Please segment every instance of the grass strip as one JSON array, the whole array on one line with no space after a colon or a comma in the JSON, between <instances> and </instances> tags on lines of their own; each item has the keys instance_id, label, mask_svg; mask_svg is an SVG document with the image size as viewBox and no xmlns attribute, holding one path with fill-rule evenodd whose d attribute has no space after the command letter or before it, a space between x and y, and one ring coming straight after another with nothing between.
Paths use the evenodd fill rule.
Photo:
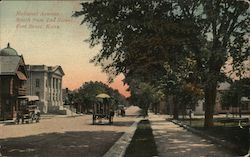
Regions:
<instances>
[{"instance_id":1,"label":"grass strip","mask_svg":"<svg viewBox=\"0 0 250 157\"><path fill-rule=\"evenodd\" d=\"M149 121L147 120L141 120L138 124L137 128L133 137L125 153L125 157L148 157L157 156L157 149L152 131L151 125Z\"/></svg>"},{"instance_id":2,"label":"grass strip","mask_svg":"<svg viewBox=\"0 0 250 157\"><path fill-rule=\"evenodd\" d=\"M235 145L238 148L235 150L236 154L241 156L247 154L250 147L250 136L249 123L242 123L242 127L240 127L239 128L238 123L230 123L222 124L224 123L215 122L213 127L209 128L204 128L203 126L204 120L202 119L192 119L191 124L188 119L182 120L184 119L180 119L181 122L195 129L202 131L207 134L211 136L215 137L219 139L227 141Z\"/></svg>"}]
</instances>

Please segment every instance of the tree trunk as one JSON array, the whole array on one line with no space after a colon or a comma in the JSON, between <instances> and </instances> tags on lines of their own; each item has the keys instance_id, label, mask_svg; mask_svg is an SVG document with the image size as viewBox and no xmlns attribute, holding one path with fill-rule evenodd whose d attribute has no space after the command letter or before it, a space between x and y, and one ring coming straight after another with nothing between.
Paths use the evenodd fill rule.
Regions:
<instances>
[{"instance_id":1,"label":"tree trunk","mask_svg":"<svg viewBox=\"0 0 250 157\"><path fill-rule=\"evenodd\" d=\"M173 96L173 119L174 119L178 120L179 116L179 109L178 104L176 100L176 96Z\"/></svg>"},{"instance_id":2,"label":"tree trunk","mask_svg":"<svg viewBox=\"0 0 250 157\"><path fill-rule=\"evenodd\" d=\"M205 114L204 127L212 127L213 125L213 118L215 102L216 101L217 81L212 81L206 85L205 90Z\"/></svg>"}]
</instances>

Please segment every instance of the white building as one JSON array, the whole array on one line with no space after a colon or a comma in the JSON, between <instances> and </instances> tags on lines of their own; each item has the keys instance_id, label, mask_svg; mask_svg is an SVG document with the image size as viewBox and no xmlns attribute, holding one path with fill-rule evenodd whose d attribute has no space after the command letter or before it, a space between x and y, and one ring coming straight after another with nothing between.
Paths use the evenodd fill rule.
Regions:
<instances>
[{"instance_id":1,"label":"white building","mask_svg":"<svg viewBox=\"0 0 250 157\"><path fill-rule=\"evenodd\" d=\"M59 112L59 110L63 108L62 91L62 79L65 74L64 73L61 67L62 66L56 66L36 65L27 65L26 67L28 72L29 78L26 83L25 85L27 89L27 95L37 95L39 98L39 109L40 109L42 113L55 113Z\"/></svg>"},{"instance_id":2,"label":"white building","mask_svg":"<svg viewBox=\"0 0 250 157\"><path fill-rule=\"evenodd\" d=\"M221 97L223 93L229 90L231 85L227 82L221 82L223 83L219 83L217 89L216 100L214 108L214 114L227 113L238 113L239 111L239 107L233 107L223 106L221 103ZM247 97L242 97L241 99L242 105L241 107L242 113L250 113L250 99ZM204 105L205 101L203 100L199 100L195 109L194 114L201 115L205 113L204 111L205 111Z\"/></svg>"}]
</instances>

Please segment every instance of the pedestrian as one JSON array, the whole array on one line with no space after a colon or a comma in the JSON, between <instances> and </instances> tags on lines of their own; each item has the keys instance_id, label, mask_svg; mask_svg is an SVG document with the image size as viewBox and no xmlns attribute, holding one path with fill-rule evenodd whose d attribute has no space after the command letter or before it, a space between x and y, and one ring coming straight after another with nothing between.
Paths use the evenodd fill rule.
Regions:
<instances>
[{"instance_id":1,"label":"pedestrian","mask_svg":"<svg viewBox=\"0 0 250 157\"><path fill-rule=\"evenodd\" d=\"M192 109L190 109L189 112L189 118L192 119Z\"/></svg>"}]
</instances>

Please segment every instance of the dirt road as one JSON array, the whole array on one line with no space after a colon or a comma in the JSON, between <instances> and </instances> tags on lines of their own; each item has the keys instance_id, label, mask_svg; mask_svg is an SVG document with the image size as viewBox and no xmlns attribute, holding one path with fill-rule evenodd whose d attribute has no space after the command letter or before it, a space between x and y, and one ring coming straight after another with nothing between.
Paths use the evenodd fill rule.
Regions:
<instances>
[{"instance_id":1,"label":"dirt road","mask_svg":"<svg viewBox=\"0 0 250 157\"><path fill-rule=\"evenodd\" d=\"M125 117L115 117L113 125L102 124L98 125L92 125L92 115L86 115L75 117L67 117L63 118L53 117L49 119L42 119L40 123L27 124L15 125L10 125L0 126L0 138L1 152L3 156L24 157L32 156L33 157L96 157L103 156L108 150L119 138L129 127L134 122L139 110L139 109L135 107L131 107L126 110L127 116Z\"/></svg>"}]
</instances>

